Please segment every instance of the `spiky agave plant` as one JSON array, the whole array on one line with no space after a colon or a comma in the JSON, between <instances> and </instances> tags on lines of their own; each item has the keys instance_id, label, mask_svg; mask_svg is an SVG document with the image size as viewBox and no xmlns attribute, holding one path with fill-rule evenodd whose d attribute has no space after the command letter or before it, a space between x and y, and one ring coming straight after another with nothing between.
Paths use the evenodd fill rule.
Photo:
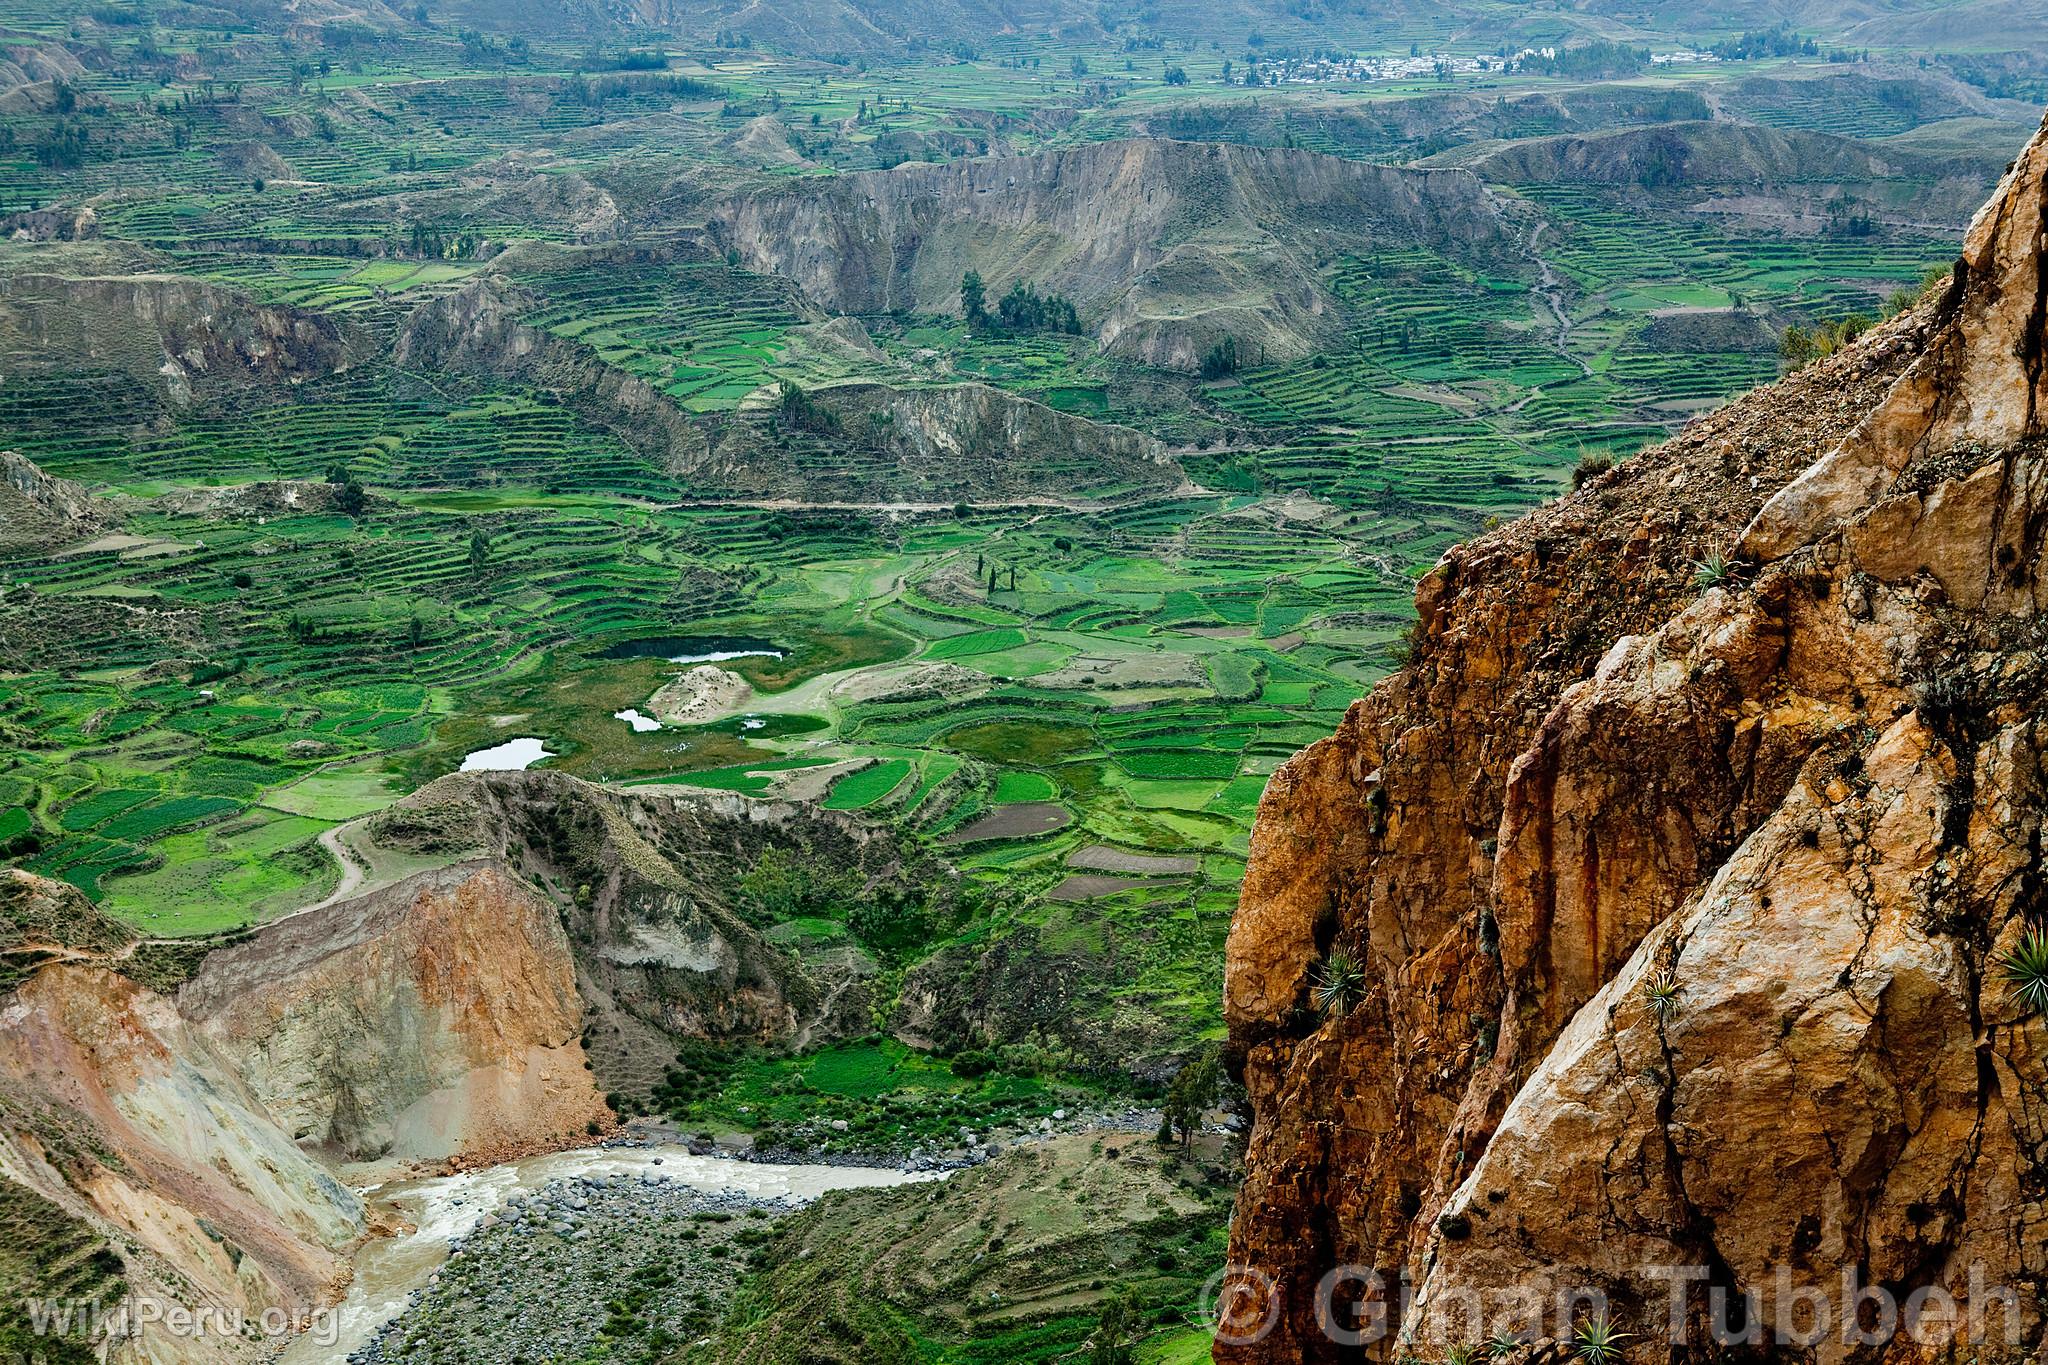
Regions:
<instances>
[{"instance_id":1,"label":"spiky agave plant","mask_svg":"<svg viewBox=\"0 0 2048 1365\"><path fill-rule=\"evenodd\" d=\"M1644 987L1645 1003L1650 1010L1660 1021L1669 1019L1677 1009L1679 997L1683 991L1675 972L1668 967L1646 982Z\"/></svg>"},{"instance_id":2,"label":"spiky agave plant","mask_svg":"<svg viewBox=\"0 0 2048 1365\"><path fill-rule=\"evenodd\" d=\"M1486 1354L1493 1359L1500 1360L1512 1355L1525 1344L1522 1340L1513 1333L1503 1330L1491 1337L1485 1344Z\"/></svg>"},{"instance_id":3,"label":"spiky agave plant","mask_svg":"<svg viewBox=\"0 0 2048 1365\"><path fill-rule=\"evenodd\" d=\"M1320 966L1311 990L1311 1001L1321 1013L1341 1016L1347 1013L1363 993L1364 973L1356 961L1347 951L1339 949L1332 951Z\"/></svg>"},{"instance_id":4,"label":"spiky agave plant","mask_svg":"<svg viewBox=\"0 0 2048 1365\"><path fill-rule=\"evenodd\" d=\"M2048 1013L2048 931L2034 930L2024 935L2020 943L2001 958L2001 977L2030 1013Z\"/></svg>"},{"instance_id":5,"label":"spiky agave plant","mask_svg":"<svg viewBox=\"0 0 2048 1365\"><path fill-rule=\"evenodd\" d=\"M1608 1319L1603 1316L1589 1318L1579 1324L1573 1333L1573 1350L1575 1357L1586 1365L1619 1365L1623 1358L1622 1344L1630 1335L1615 1329Z\"/></svg>"},{"instance_id":6,"label":"spiky agave plant","mask_svg":"<svg viewBox=\"0 0 2048 1365\"><path fill-rule=\"evenodd\" d=\"M1694 563L1694 580L1699 587L1706 588L1716 586L1729 580L1733 572L1733 563L1719 551L1713 551Z\"/></svg>"}]
</instances>

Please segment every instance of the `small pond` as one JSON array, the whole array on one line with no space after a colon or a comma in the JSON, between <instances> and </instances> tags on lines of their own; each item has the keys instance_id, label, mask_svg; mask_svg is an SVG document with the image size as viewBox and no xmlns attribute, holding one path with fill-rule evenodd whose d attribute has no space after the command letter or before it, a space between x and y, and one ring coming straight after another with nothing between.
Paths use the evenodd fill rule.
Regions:
<instances>
[{"instance_id":1,"label":"small pond","mask_svg":"<svg viewBox=\"0 0 2048 1365\"><path fill-rule=\"evenodd\" d=\"M650 716L644 715L635 708L629 708L612 713L614 718L627 722L635 733L648 733L661 730L663 727L660 721Z\"/></svg>"},{"instance_id":2,"label":"small pond","mask_svg":"<svg viewBox=\"0 0 2048 1365\"><path fill-rule=\"evenodd\" d=\"M775 642L754 637L706 635L702 636L658 636L616 642L595 656L606 659L661 659L674 664L714 663L749 657L782 658L787 651Z\"/></svg>"},{"instance_id":3,"label":"small pond","mask_svg":"<svg viewBox=\"0 0 2048 1365\"><path fill-rule=\"evenodd\" d=\"M472 751L462 761L459 771L513 771L525 769L544 758L555 757L554 752L545 749L543 740L533 737L519 737L491 747Z\"/></svg>"}]
</instances>

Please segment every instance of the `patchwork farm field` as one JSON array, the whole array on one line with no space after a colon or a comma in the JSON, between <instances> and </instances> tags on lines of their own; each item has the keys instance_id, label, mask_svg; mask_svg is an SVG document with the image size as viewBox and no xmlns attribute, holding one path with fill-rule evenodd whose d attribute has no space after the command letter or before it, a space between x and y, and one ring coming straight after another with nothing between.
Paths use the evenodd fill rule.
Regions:
<instances>
[{"instance_id":1,"label":"patchwork farm field","mask_svg":"<svg viewBox=\"0 0 2048 1365\"><path fill-rule=\"evenodd\" d=\"M866 760L816 793L826 807L924 830L949 844L972 876L1047 891L1068 881L1067 856L1092 845L1196 856L1197 874L1046 904L1047 928L1099 948L1123 921L1185 940L1220 941L1233 899L1252 799L1273 764L1331 726L1373 673L1402 623L1407 585L1357 563L1349 516L1242 495L1016 522L1003 514L940 515L883 525L853 514L810 518L801 538L774 512L589 504L579 512L512 501L487 513L391 504L366 517L278 517L259 525L162 514L130 523L145 545L171 547L137 562L117 548L14 561L9 576L63 620L81 619L125 583L193 616L230 655L176 678L153 662L165 645L118 631L66 638L75 677L28 670L9 680L0 717L42 739L1 776L9 826L38 844L22 865L69 879L158 934L210 932L316 899L334 880L317 835L515 733L541 736L559 768L604 782L664 781L768 795L803 785L817 762ZM622 639L681 631L772 639L785 655L732 661L750 694L724 713L643 730L613 713L640 710L679 670L658 657L605 658ZM1167 948L1124 965L1162 1004L1214 1012L1213 956ZM1060 814L1014 826L988 817L1030 809Z\"/></svg>"},{"instance_id":2,"label":"patchwork farm field","mask_svg":"<svg viewBox=\"0 0 2048 1365\"><path fill-rule=\"evenodd\" d=\"M1675 61L1608 80L1468 66L1383 79L1298 77L1306 52L1023 33L872 59L649 31L634 45L475 31L424 11L386 26L277 27L175 5L72 13L3 0L0 27L17 47L87 54L14 93L0 155L0 445L66 491L55 530L0 536L0 859L71 883L154 938L203 938L280 916L334 894L360 821L465 765L532 761L602 785L797 803L942 857L976 893L975 915L881 950L840 903L789 919L790 951L873 955L885 998L913 970L1025 963L989 1019L990 1076L961 1077L877 1042L807 1059L769 1056L677 1090L675 1109L708 1122L780 1125L821 1092L854 1124L941 1122L978 1105L1027 1119L1115 1061L1148 1074L1218 1037L1221 953L1265 781L1400 659L1416 578L1451 547L1781 372L1780 335L1898 308L1956 248L1937 190L1994 171L2006 103L1968 96L1968 129L1947 128L1956 92L1817 60ZM1013 223L988 206L1070 155L1128 137L1255 149L1256 185L1174 170L1153 240L1104 247L1052 191L1044 223ZM1693 185L1683 155L1564 180L1502 149L1655 127L1717 149L1738 108L1740 151L1758 127L1833 138L1816 163ZM1458 232L1391 231L1370 211L1300 222L1288 190L1363 163L1420 168L1471 198ZM891 167L1015 156L1018 172L947 209L890 202ZM748 239L752 199L859 189ZM1093 1051L1029 1011L1051 962ZM1392 61L1454 32L1422 17L1370 49ZM818 262L861 263L844 312L814 282ZM923 1098L898 1111L862 1090L878 1066ZM1247 62L1298 74L1246 89Z\"/></svg>"},{"instance_id":3,"label":"patchwork farm field","mask_svg":"<svg viewBox=\"0 0 2048 1365\"><path fill-rule=\"evenodd\" d=\"M64 881L141 935L127 973L161 990L254 926L373 894L484 845L562 912L592 1071L612 1117L766 1154L969 1165L943 1186L864 1191L749 1230L733 1313L701 1304L687 1344L611 1301L587 1353L495 1328L508 1360L1207 1361L1200 1283L1225 1255L1231 1169L1244 1152L1220 1055L1224 949L1268 780L1406 658L1417 582L1452 547L1561 494L1941 287L1968 215L2038 120L2034 56L1824 47L1794 26L1639 37L1667 19L1471 0L1443 7L1026 6L994 31L891 37L905 19L843 6L207 5L186 0L0 1L0 865ZM569 1142L608 1131L577 1111Z\"/></svg>"}]
</instances>

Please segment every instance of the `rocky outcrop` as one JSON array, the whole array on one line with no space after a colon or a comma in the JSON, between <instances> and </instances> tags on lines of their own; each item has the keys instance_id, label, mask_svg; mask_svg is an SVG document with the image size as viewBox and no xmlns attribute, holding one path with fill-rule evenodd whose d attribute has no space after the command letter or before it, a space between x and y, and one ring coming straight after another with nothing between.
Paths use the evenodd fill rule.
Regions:
<instances>
[{"instance_id":1,"label":"rocky outcrop","mask_svg":"<svg viewBox=\"0 0 2048 1365\"><path fill-rule=\"evenodd\" d=\"M2048 143L2037 137L2010 169L2005 182L1972 222L1948 297L1942 303L1945 325L1877 410L1843 443L1770 501L1743 535L1742 549L1753 557L1782 555L1869 504L1896 483L1909 464L1954 450L2006 447L2048 434L2048 249L2048 196L2041 187L2048 174Z\"/></svg>"},{"instance_id":2,"label":"rocky outcrop","mask_svg":"<svg viewBox=\"0 0 2048 1365\"><path fill-rule=\"evenodd\" d=\"M1186 478L1157 439L1129 427L1088 420L978 382L912 390L874 383L846 383L817 388L806 395L814 411L801 427L777 417L728 425L711 456L692 471L689 482L697 491L720 490L736 495L784 495L797 490L812 498L847 501L951 503L958 500L1106 497L1181 487Z\"/></svg>"},{"instance_id":3,"label":"rocky outcrop","mask_svg":"<svg viewBox=\"0 0 2048 1365\"><path fill-rule=\"evenodd\" d=\"M131 929L101 912L83 893L66 883L54 881L13 868L0 869L0 991L10 988L48 962L84 957L95 958L127 949L136 939Z\"/></svg>"},{"instance_id":4,"label":"rocky outcrop","mask_svg":"<svg viewBox=\"0 0 2048 1365\"><path fill-rule=\"evenodd\" d=\"M1502 1330L1561 1339L1585 1321L1553 1293L1596 1290L1633 1354L1666 1359L1675 1266L1681 1324L1702 1349L1716 1290L1780 1347L1799 1335L1779 1312L1814 1286L1838 1303L1844 1272L1903 1298L1934 1286L1988 1315L1971 1341L2040 1346L2048 1058L2040 1020L2009 981L2011 953L2048 918L2041 874L2048 661L2042 658L2048 463L2042 440L2045 131L1974 224L1950 290L1852 349L1706 419L1574 496L1448 554L1420 586L1414 660L1275 776L1261 806L1225 978L1232 1053L1256 1114L1230 1258L1271 1277L1240 1306L1273 1322L1258 1341L1218 1344L1219 1361L1355 1360L1323 1327L1315 1286L1337 1266L1359 1268L1332 1292L1339 1326L1361 1302L1379 1302L1411 1351L1433 1359ZM1930 1321L1927 1342L1891 1338L1862 1356L1917 1360L1949 1339ZM1813 1355L1844 1358L1840 1319ZM1514 1295L1529 1290L1546 1305L1539 1325ZM2018 1291L2008 1314L1986 1285Z\"/></svg>"},{"instance_id":5,"label":"rocky outcrop","mask_svg":"<svg viewBox=\"0 0 2048 1365\"><path fill-rule=\"evenodd\" d=\"M189 1307L252 1315L274 1308L296 1318L328 1299L348 1268L345 1254L368 1229L360 1200L289 1139L226 1055L170 1001L121 974L133 939L101 918L75 889L18 872L0 873L0 901L19 949L33 946L44 958L0 1000L0 1178L26 1189L81 1230L80 1245L102 1238L117 1256L130 1289ZM116 1359L203 1359L234 1357L245 1343L216 1333L175 1339L143 1323L139 1336L121 1343Z\"/></svg>"},{"instance_id":6,"label":"rocky outcrop","mask_svg":"<svg viewBox=\"0 0 2048 1365\"><path fill-rule=\"evenodd\" d=\"M1969 211L1995 182L2023 131L2010 143L1991 137L1969 155L1924 151L1798 129L1700 120L1577 135L1529 139L1478 149L1455 149L1424 164L1464 165L1491 184L1514 186L1556 184L1628 186L1640 193L1682 200L1697 214L1780 233L1821 234L1851 218L1914 228L1960 230Z\"/></svg>"},{"instance_id":7,"label":"rocky outcrop","mask_svg":"<svg viewBox=\"0 0 2048 1365\"><path fill-rule=\"evenodd\" d=\"M0 451L0 551L16 551L54 546L85 537L113 520L110 509L96 501L81 485L48 474L15 451Z\"/></svg>"},{"instance_id":8,"label":"rocky outcrop","mask_svg":"<svg viewBox=\"0 0 2048 1365\"><path fill-rule=\"evenodd\" d=\"M98 214L91 206L73 205L17 212L0 219L0 234L17 241L87 241L99 234Z\"/></svg>"},{"instance_id":9,"label":"rocky outcrop","mask_svg":"<svg viewBox=\"0 0 2048 1365\"><path fill-rule=\"evenodd\" d=\"M584 1014L567 937L555 907L497 863L474 862L420 874L383 892L292 916L211 953L183 985L154 990L132 932L103 918L76 889L19 872L0 873L0 1002L0 1178L26 1188L114 1250L130 1286L178 1304L254 1315L275 1308L297 1320L332 1299L368 1226L362 1201L330 1172L329 1163L353 1158L478 1159L580 1139L590 1124L610 1122L579 1043ZM161 1337L148 1325L119 1347L120 1358L200 1360L237 1355L249 1345L233 1336Z\"/></svg>"},{"instance_id":10,"label":"rocky outcrop","mask_svg":"<svg viewBox=\"0 0 2048 1365\"><path fill-rule=\"evenodd\" d=\"M15 379L26 379L41 373L117 373L151 390L161 402L177 407L250 386L288 386L342 372L365 358L364 342L330 317L279 305L262 305L235 291L189 278L158 275L73 276L24 273L0 277L0 345L9 355L35 357Z\"/></svg>"},{"instance_id":11,"label":"rocky outcrop","mask_svg":"<svg viewBox=\"0 0 2048 1365\"><path fill-rule=\"evenodd\" d=\"M1196 144L1148 139L839 176L736 198L715 210L713 230L755 269L785 275L821 306L843 313L957 313L963 272L978 270L995 299L1016 282L1068 296L1105 347L1155 364L1190 370L1221 337L1234 336L1240 355L1297 358L1341 331L1317 268L1331 254L1420 239L1463 259L1507 259L1514 251L1482 184L1465 171L1406 171L1294 150Z\"/></svg>"},{"instance_id":12,"label":"rocky outcrop","mask_svg":"<svg viewBox=\"0 0 2048 1365\"><path fill-rule=\"evenodd\" d=\"M265 480L224 487L181 487L165 493L152 500L153 507L182 514L238 519L261 519L269 517L332 513L344 506L344 485L321 480ZM370 504L383 501L376 498L365 498Z\"/></svg>"},{"instance_id":13,"label":"rocky outcrop","mask_svg":"<svg viewBox=\"0 0 2048 1365\"><path fill-rule=\"evenodd\" d=\"M1797 182L1860 183L1899 179L1938 179L1961 170L1952 159L1943 161L1918 152L1897 152L1876 143L1811 131L1699 120L1663 124L1653 127L1524 140L1499 147L1464 163L1490 182L1510 184L1615 184L1649 188L1759 184L1784 185ZM1983 161L1994 172L2002 162L1996 149L1986 149Z\"/></svg>"},{"instance_id":14,"label":"rocky outcrop","mask_svg":"<svg viewBox=\"0 0 2048 1365\"><path fill-rule=\"evenodd\" d=\"M559 392L587 419L616 435L651 460L675 468L687 468L703 460L709 441L665 395L631 374L604 363L593 350L524 324L520 318L538 303L507 276L487 274L447 296L415 311L396 341L393 360L400 367L455 370L515 380Z\"/></svg>"},{"instance_id":15,"label":"rocky outcrop","mask_svg":"<svg viewBox=\"0 0 2048 1365\"><path fill-rule=\"evenodd\" d=\"M212 956L178 994L179 1009L211 1039L294 1142L354 1159L390 1156L429 1160L557 1143L609 1118L579 1046L583 1016L568 939L554 906L503 867L487 860L420 874L378 893L292 917Z\"/></svg>"},{"instance_id":16,"label":"rocky outcrop","mask_svg":"<svg viewBox=\"0 0 2048 1365\"><path fill-rule=\"evenodd\" d=\"M1091 421L979 383L915 389L875 383L844 383L810 390L811 409L798 421L779 411L773 384L752 398L748 410L733 419L696 422L653 386L605 361L586 344L561 338L521 321L541 304L513 275L493 272L414 313L398 339L394 358L399 366L446 369L519 380L563 394L581 413L669 471L683 490L700 497L755 497L827 502L953 501L1108 494L1179 486L1185 478L1156 439L1129 428ZM802 344L813 353L844 353L873 345L850 319L802 328ZM509 264L535 258L529 250Z\"/></svg>"},{"instance_id":17,"label":"rocky outcrop","mask_svg":"<svg viewBox=\"0 0 2048 1365\"><path fill-rule=\"evenodd\" d=\"M619 794L558 773L538 772L447 776L393 806L374 821L371 836L385 847L426 853L472 853L501 861L556 897L574 946L578 990L588 1014L586 1033L597 1080L607 1092L642 1093L675 1056L679 1040L824 1043L871 1026L867 980L873 965L862 956L802 955L769 939L772 921L749 903L741 881L768 855L847 873L856 885L891 894L957 889L939 868L871 827L803 805L712 795Z\"/></svg>"}]
</instances>

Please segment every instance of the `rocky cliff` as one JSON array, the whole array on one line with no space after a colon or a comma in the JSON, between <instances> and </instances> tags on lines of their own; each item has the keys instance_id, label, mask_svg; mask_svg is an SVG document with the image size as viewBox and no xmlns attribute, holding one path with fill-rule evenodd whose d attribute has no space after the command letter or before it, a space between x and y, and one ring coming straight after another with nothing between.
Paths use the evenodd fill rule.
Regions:
<instances>
[{"instance_id":1,"label":"rocky cliff","mask_svg":"<svg viewBox=\"0 0 2048 1365\"><path fill-rule=\"evenodd\" d=\"M330 1300L348 1272L347 1254L369 1230L362 1201L332 1174L332 1163L354 1158L478 1158L581 1138L590 1123L610 1121L579 1044L583 1013L567 938L554 907L498 864L474 862L420 874L374 895L305 912L211 953L182 985L148 970L146 949L67 886L11 870L0 873L0 1047L0 1177L39 1196L52 1210L113 1250L131 1287L189 1307L257 1314L274 1307L298 1318ZM121 1349L142 1358L207 1359L244 1352L248 1343L205 1336L165 1340L147 1330Z\"/></svg>"},{"instance_id":2,"label":"rocky cliff","mask_svg":"<svg viewBox=\"0 0 2048 1365\"><path fill-rule=\"evenodd\" d=\"M336 1177L356 1163L471 1164L584 1141L613 1122L606 1092L643 1096L686 1039L818 1043L870 1031L873 960L853 946L806 952L782 945L769 907L748 898L742 877L772 860L845 872L833 894L917 897L938 911L958 887L943 865L862 824L802 806L712 795L617 794L556 773L462 774L431 784L377 817L366 837L423 869L390 885L209 944L141 940L65 883L0 869L0 1227L23 1222L37 1254L63 1244L163 1301L253 1315L273 1307L298 1317L332 1300L369 1225L362 1200ZM250 1352L252 1342L144 1334L118 1347L122 1359L213 1360ZM0 1349L21 1335L20 1301L38 1290L0 1256Z\"/></svg>"},{"instance_id":3,"label":"rocky cliff","mask_svg":"<svg viewBox=\"0 0 2048 1365\"><path fill-rule=\"evenodd\" d=\"M780 414L731 423L723 430L712 454L688 477L692 490L786 496L793 491L814 499L877 503L1007 499L1108 497L1139 491L1156 493L1185 485L1185 476L1157 439L1128 426L1092 421L977 382L916 389L857 381L821 387L806 394L815 409L809 425L797 426Z\"/></svg>"},{"instance_id":4,"label":"rocky cliff","mask_svg":"<svg viewBox=\"0 0 2048 1365\"><path fill-rule=\"evenodd\" d=\"M110 509L99 503L78 484L49 475L16 451L0 451L0 548L12 549L54 546L89 534L114 520Z\"/></svg>"},{"instance_id":5,"label":"rocky cliff","mask_svg":"<svg viewBox=\"0 0 2048 1365\"><path fill-rule=\"evenodd\" d=\"M100 1240L118 1256L128 1287L192 1307L256 1314L273 1307L298 1317L327 1299L348 1268L344 1253L367 1231L358 1197L292 1143L224 1053L168 999L121 973L130 961L133 940L101 918L75 889L15 871L0 871L0 924L9 925L11 963L32 973L0 1001L0 1177L41 1197L39 1224L22 1230L32 1239L54 1240L53 1219L78 1227L83 1246ZM146 1334L124 1348L124 1358L148 1358L162 1347L187 1360L233 1356L243 1344L214 1335L170 1345ZM11 1318L22 1306L10 1297L0 1311Z\"/></svg>"},{"instance_id":6,"label":"rocky cliff","mask_svg":"<svg viewBox=\"0 0 2048 1365\"><path fill-rule=\"evenodd\" d=\"M1412 661L1274 777L1261 806L1225 978L1230 1048L1255 1114L1230 1259L1256 1270L1236 1316L1265 1334L1216 1348L1221 1361L1337 1361L1409 1351L1437 1360L1502 1330L1567 1342L1593 1309L1520 1319L1514 1292L1596 1291L1631 1354L1667 1358L1673 1281L1651 1267L1682 1267L1677 1318L1701 1349L1717 1292L1736 1309L1716 1321L1788 1350L1810 1318L1781 1318L1806 1286L1836 1296L1845 1272L1903 1298L1938 1286L1985 1320L1922 1325L1928 1339L1855 1348L1863 1358L1923 1358L1953 1338L2039 1349L2048 1173L2048 1038L2025 990L2020 947L2048 921L2043 875L2048 495L2048 128L1975 219L1948 289L1854 347L1719 412L1563 501L1448 554L1421 583ZM1404 1344L1341 1345L1325 1324L1351 1325L1361 1300L1379 1304ZM1808 1352L1843 1359L1840 1319ZM1339 1266L1349 1272L1318 1312L1317 1282ZM2010 1312L1986 1286L2018 1292Z\"/></svg>"},{"instance_id":7,"label":"rocky cliff","mask_svg":"<svg viewBox=\"0 0 2048 1365\"><path fill-rule=\"evenodd\" d=\"M1649 127L1479 145L1430 158L1426 164L1462 165L1494 185L1595 184L1634 186L1641 192L1678 197L1697 212L1792 231L1823 232L1835 215L1866 216L1883 223L1961 231L1972 208L1995 182L2024 131L2008 142L1994 135L1968 156L1936 153L1808 131L1714 121L1686 121Z\"/></svg>"},{"instance_id":8,"label":"rocky cliff","mask_svg":"<svg viewBox=\"0 0 2048 1365\"><path fill-rule=\"evenodd\" d=\"M714 212L713 231L754 268L787 276L821 306L844 313L957 313L963 272L977 269L995 299L1017 281L1071 298L1105 347L1156 364L1190 370L1223 335L1234 336L1241 354L1293 359L1341 332L1317 269L1330 255L1422 240L1465 259L1507 258L1515 251L1482 184L1467 172L1394 169L1301 151L1146 139L839 176L733 199Z\"/></svg>"},{"instance_id":9,"label":"rocky cliff","mask_svg":"<svg viewBox=\"0 0 2048 1365\"><path fill-rule=\"evenodd\" d=\"M511 379L564 394L581 416L616 435L650 459L681 471L702 459L709 442L673 402L640 379L602 361L594 351L522 323L521 316L536 307L535 300L512 279L489 272L460 289L413 312L396 339L392 358L400 368L459 371Z\"/></svg>"},{"instance_id":10,"label":"rocky cliff","mask_svg":"<svg viewBox=\"0 0 2048 1365\"><path fill-rule=\"evenodd\" d=\"M831 502L961 501L1039 496L1104 495L1140 488L1173 488L1185 480L1157 440L1134 430L1059 411L991 386L969 383L924 389L861 381L816 387L804 421L779 411L771 382L733 419L693 419L657 388L607 362L588 345L522 322L542 305L514 274L493 272L413 313L398 338L394 357L400 366L484 374L530 383L565 395L577 411L665 468L686 492L699 497L759 497ZM809 329L808 343L821 347L863 346L881 361L856 323L840 320ZM528 249L514 263L539 254Z\"/></svg>"},{"instance_id":11,"label":"rocky cliff","mask_svg":"<svg viewBox=\"0 0 2048 1365\"><path fill-rule=\"evenodd\" d=\"M430 1159L554 1143L608 1117L587 1069L579 1039L583 1016L569 944L555 907L500 864L480 860L421 874L380 892L281 921L243 943L215 952L178 992L178 1007L227 1056L269 1113L298 1143L356 1159L389 1155Z\"/></svg>"},{"instance_id":12,"label":"rocky cliff","mask_svg":"<svg viewBox=\"0 0 2048 1365\"><path fill-rule=\"evenodd\" d=\"M741 880L767 853L852 871L866 886L899 885L931 874L904 867L899 844L855 822L796 805L701 794L615 793L564 775L542 772L449 776L422 789L377 817L372 837L387 847L425 853L460 853L497 861L551 892L567 927L595 1075L606 1092L642 1093L675 1056L678 1039L821 1042L866 1031L872 1024L867 982L876 965L856 951L807 956L770 940L771 920L748 902Z\"/></svg>"},{"instance_id":13,"label":"rocky cliff","mask_svg":"<svg viewBox=\"0 0 2048 1365\"><path fill-rule=\"evenodd\" d=\"M14 357L34 357L13 380L45 375L114 374L150 391L157 401L175 408L254 385L287 386L343 371L365 359L366 342L329 316L258 302L234 290L188 278L151 274L75 276L24 272L0 277L0 347Z\"/></svg>"}]
</instances>

